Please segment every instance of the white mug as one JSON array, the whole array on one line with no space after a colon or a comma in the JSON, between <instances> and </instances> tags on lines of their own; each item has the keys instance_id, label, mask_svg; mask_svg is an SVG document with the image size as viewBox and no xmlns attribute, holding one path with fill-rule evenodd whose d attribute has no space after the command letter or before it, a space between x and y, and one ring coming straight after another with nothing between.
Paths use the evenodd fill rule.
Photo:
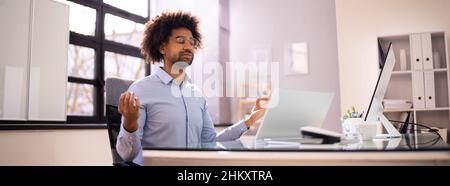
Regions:
<instances>
[{"instance_id":1,"label":"white mug","mask_svg":"<svg viewBox=\"0 0 450 186\"><path fill-rule=\"evenodd\" d=\"M378 125L381 123L379 122L364 122L356 126L356 130L358 134L359 139L362 140L371 140L376 137Z\"/></svg>"}]
</instances>

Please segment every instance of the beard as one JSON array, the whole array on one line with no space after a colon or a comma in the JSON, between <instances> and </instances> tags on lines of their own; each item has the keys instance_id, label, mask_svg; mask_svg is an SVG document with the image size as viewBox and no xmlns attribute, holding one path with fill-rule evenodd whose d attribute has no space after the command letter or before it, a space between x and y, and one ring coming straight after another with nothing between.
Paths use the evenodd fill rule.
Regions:
<instances>
[{"instance_id":1,"label":"beard","mask_svg":"<svg viewBox=\"0 0 450 186\"><path fill-rule=\"evenodd\" d=\"M175 55L174 55L169 59L171 64L172 64L171 70L171 74L182 74L184 73L186 68L191 65L194 58L194 55L192 51L188 50L184 50L182 51L181 51Z\"/></svg>"},{"instance_id":2,"label":"beard","mask_svg":"<svg viewBox=\"0 0 450 186\"><path fill-rule=\"evenodd\" d=\"M192 51L188 50L183 50L185 51L180 51L177 55L173 56L170 60L171 63L174 64L178 62L184 62L188 64L189 65L191 65L194 58L194 53Z\"/></svg>"}]
</instances>

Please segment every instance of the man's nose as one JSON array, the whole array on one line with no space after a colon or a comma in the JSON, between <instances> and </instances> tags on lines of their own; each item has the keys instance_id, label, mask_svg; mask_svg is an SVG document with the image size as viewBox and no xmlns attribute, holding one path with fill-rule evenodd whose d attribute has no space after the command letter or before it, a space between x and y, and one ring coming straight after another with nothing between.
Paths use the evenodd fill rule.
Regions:
<instances>
[{"instance_id":1,"label":"man's nose","mask_svg":"<svg viewBox=\"0 0 450 186\"><path fill-rule=\"evenodd\" d=\"M188 42L184 44L183 47L183 51L188 51L192 53L194 53L194 46L192 45Z\"/></svg>"},{"instance_id":2,"label":"man's nose","mask_svg":"<svg viewBox=\"0 0 450 186\"><path fill-rule=\"evenodd\" d=\"M189 42L185 42L183 45L183 49L187 49L192 52L192 49L195 47Z\"/></svg>"}]
</instances>

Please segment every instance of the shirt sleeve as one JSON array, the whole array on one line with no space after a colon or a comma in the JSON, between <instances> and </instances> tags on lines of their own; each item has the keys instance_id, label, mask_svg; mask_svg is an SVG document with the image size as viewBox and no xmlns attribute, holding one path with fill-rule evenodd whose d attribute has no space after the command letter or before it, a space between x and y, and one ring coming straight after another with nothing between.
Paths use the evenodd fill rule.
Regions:
<instances>
[{"instance_id":1,"label":"shirt sleeve","mask_svg":"<svg viewBox=\"0 0 450 186\"><path fill-rule=\"evenodd\" d=\"M204 106L203 113L202 111L203 117L203 127L201 136L202 142L226 141L232 141L238 139L244 132L248 130L248 129L243 120L236 123L229 127L228 127L217 134L215 131L214 125L208 111L208 107L205 100Z\"/></svg>"},{"instance_id":2,"label":"shirt sleeve","mask_svg":"<svg viewBox=\"0 0 450 186\"><path fill-rule=\"evenodd\" d=\"M248 130L247 126L245 125L244 120L242 120L238 122L229 127L228 127L220 132L216 137L216 141L230 141L238 139L242 134Z\"/></svg>"},{"instance_id":3,"label":"shirt sleeve","mask_svg":"<svg viewBox=\"0 0 450 186\"><path fill-rule=\"evenodd\" d=\"M136 157L142 150L141 144L141 140L143 135L143 129L145 124L146 116L146 111L145 107L146 106L141 103L139 111L140 111L140 116L138 120L138 128L136 131L132 132L131 133L124 129L123 124L124 119L122 116L122 121L120 131L118 135L116 145L116 149L118 153L122 158L125 161L133 161ZM131 86L129 91L133 91Z\"/></svg>"}]
</instances>

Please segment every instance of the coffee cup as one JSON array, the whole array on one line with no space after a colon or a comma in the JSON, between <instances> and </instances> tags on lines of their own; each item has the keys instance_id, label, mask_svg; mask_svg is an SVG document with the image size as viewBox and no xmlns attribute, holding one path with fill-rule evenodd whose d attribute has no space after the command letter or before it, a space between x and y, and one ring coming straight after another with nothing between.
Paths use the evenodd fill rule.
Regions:
<instances>
[{"instance_id":1,"label":"coffee cup","mask_svg":"<svg viewBox=\"0 0 450 186\"><path fill-rule=\"evenodd\" d=\"M363 122L355 127L358 135L358 138L361 140L371 140L376 137L378 125L381 123L379 122Z\"/></svg>"}]
</instances>

